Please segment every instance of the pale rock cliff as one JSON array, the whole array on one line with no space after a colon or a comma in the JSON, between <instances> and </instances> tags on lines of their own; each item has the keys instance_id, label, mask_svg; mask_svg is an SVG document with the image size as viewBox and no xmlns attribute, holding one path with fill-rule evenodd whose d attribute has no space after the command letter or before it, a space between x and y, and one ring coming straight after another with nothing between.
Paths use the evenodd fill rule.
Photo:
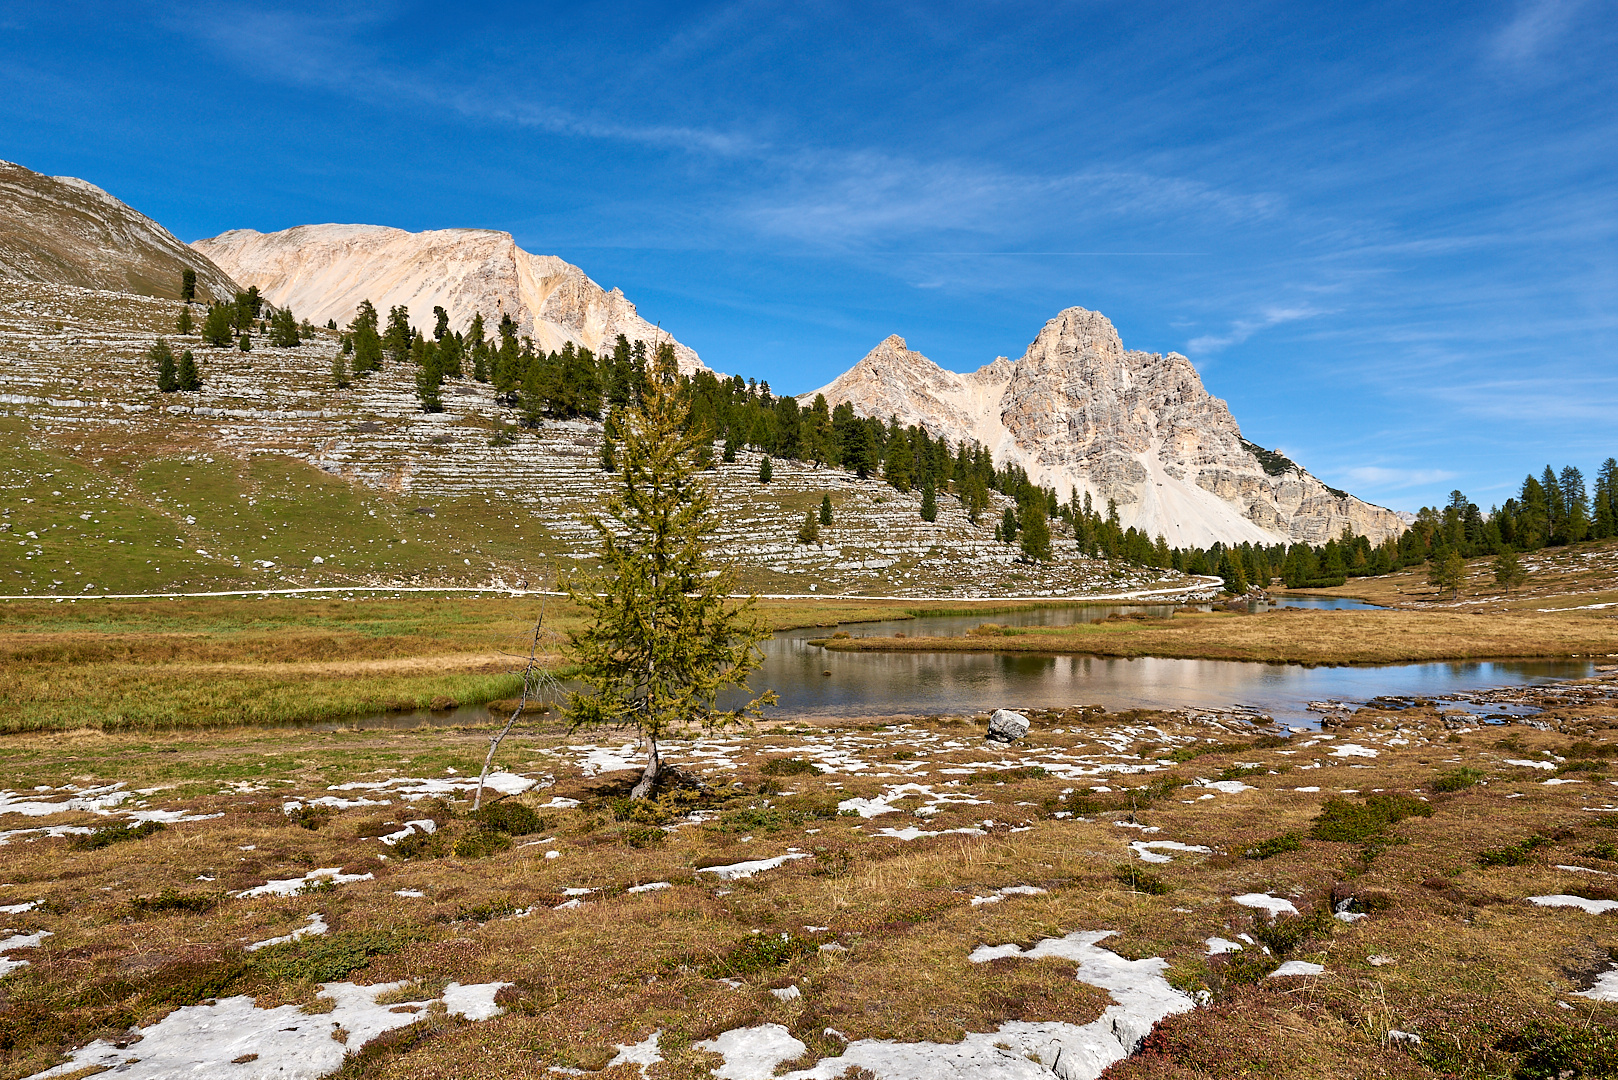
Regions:
<instances>
[{"instance_id":1,"label":"pale rock cliff","mask_svg":"<svg viewBox=\"0 0 1618 1080\"><path fill-rule=\"evenodd\" d=\"M183 269L197 271L199 299L229 298L236 288L228 275L202 254L187 247L162 226L96 186L78 178L47 176L10 162L0 161L0 278L179 299Z\"/></svg>"},{"instance_id":2,"label":"pale rock cliff","mask_svg":"<svg viewBox=\"0 0 1618 1080\"><path fill-rule=\"evenodd\" d=\"M1073 490L1090 494L1098 512L1115 499L1121 522L1181 547L1226 543L1324 542L1348 528L1377 542L1406 528L1398 515L1331 488L1294 463L1245 441L1225 402L1209 395L1186 357L1125 350L1113 325L1098 313L1075 307L1049 321L1018 361L1001 358L968 375L947 372L893 335L822 391L832 406L848 401L859 415L899 419L957 443L970 439L986 445L998 464L1017 463L1041 486L1054 487L1064 502Z\"/></svg>"},{"instance_id":3,"label":"pale rock cliff","mask_svg":"<svg viewBox=\"0 0 1618 1080\"><path fill-rule=\"evenodd\" d=\"M455 228L415 233L376 225L309 224L269 234L235 229L193 244L245 286L256 285L266 299L320 325L332 320L346 327L361 300L370 299L384 321L391 306L406 305L415 328L431 334L435 305L446 309L452 329L463 331L481 311L490 337L504 312L540 347L553 352L569 341L597 352L610 351L618 334L652 344L672 337L645 321L619 289L605 290L578 268L555 256L533 255L518 246L509 232ZM688 374L705 369L694 350L674 341L681 371Z\"/></svg>"}]
</instances>

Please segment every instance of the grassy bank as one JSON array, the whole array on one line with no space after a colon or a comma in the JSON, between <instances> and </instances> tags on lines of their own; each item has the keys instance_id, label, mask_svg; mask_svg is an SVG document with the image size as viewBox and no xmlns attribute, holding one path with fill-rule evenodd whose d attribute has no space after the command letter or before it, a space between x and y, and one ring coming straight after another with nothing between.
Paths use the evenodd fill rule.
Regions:
<instances>
[{"instance_id":1,"label":"grassy bank","mask_svg":"<svg viewBox=\"0 0 1618 1080\"><path fill-rule=\"evenodd\" d=\"M138 793L106 813L0 814L9 842L0 902L16 935L51 934L11 955L29 962L0 981L0 1077L11 1080L57 1065L72 1048L233 996L320 1013L319 982L406 983L396 1001L434 997L445 983L507 982L500 1015L476 1022L432 1013L356 1052L339 1075L349 1080L441 1076L479 1080L565 1069L638 1076L634 1065L602 1071L622 1047L661 1033L654 1077L707 1077L721 1060L696 1044L737 1029L775 1023L804 1045L796 1069L845 1053L846 1040L955 1043L971 1032L1013 1041L1008 1022L1089 1024L1114 1002L1060 957L971 962L976 947L1108 930L1101 946L1131 960L1162 957L1167 982L1203 1003L1158 1025L1141 1053L1107 1074L1135 1079L1599 1075L1618 1034L1618 1005L1580 996L1609 965L1604 915L1529 902L1535 895L1614 899L1615 831L1589 811L1614 757L1610 682L1537 697L1546 727L1471 728L1429 706L1362 712L1330 732L1280 740L1243 725L1158 713L1036 713L1031 736L1009 749L983 744L970 717L909 726L769 724L752 740L670 748L671 759L705 784L636 811L620 800L637 767L601 769L598 747L622 742L616 733L570 740L544 720L525 721L504 747L499 764L540 784L485 821L446 782L476 773L486 741L469 731L237 731L12 736L0 780L15 798L66 800L66 788L119 783ZM280 896L230 895L335 866L353 878ZM86 830L124 822L135 808L184 816L161 829L97 837ZM704 867L802 856L730 881ZM244 947L306 928L317 915L327 933L249 953ZM427 818L438 831L392 847L378 837ZM1298 912L1271 919L1241 902L1257 895ZM160 1041L149 1026L120 1056L141 1059ZM439 793L407 802L402 796L432 783Z\"/></svg>"},{"instance_id":2,"label":"grassy bank","mask_svg":"<svg viewBox=\"0 0 1618 1080\"><path fill-rule=\"evenodd\" d=\"M1316 664L1378 664L1421 661L1590 657L1618 653L1618 623L1598 612L1547 613L1497 612L1326 611L1282 609L1255 616L1225 612L1175 614L1172 618L1123 618L1066 627L996 627L990 624L958 637L892 637L860 636L822 639L826 648L844 651L1078 654L1125 658L1144 656Z\"/></svg>"}]
</instances>

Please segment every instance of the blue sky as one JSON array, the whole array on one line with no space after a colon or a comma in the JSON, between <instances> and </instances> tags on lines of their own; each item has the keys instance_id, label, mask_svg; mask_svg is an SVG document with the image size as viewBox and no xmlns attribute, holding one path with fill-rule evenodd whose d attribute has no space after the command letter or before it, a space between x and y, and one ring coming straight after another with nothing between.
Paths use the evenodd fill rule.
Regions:
<instances>
[{"instance_id":1,"label":"blue sky","mask_svg":"<svg viewBox=\"0 0 1618 1080\"><path fill-rule=\"evenodd\" d=\"M41 171L89 178L189 240L237 227L271 230L320 221L509 229L528 250L561 255L630 298L718 369L767 378L777 391L802 392L827 382L891 332L956 371L1022 352L1047 318L1073 304L1107 313L1130 348L1187 353L1254 442L1280 448L1329 482L1398 509L1438 502L1456 485L1486 507L1546 462L1592 468L1618 448L1618 4L1596 0L1323 4L1004 3L424 5L110 5L12 0L0 12L0 155Z\"/></svg>"}]
</instances>

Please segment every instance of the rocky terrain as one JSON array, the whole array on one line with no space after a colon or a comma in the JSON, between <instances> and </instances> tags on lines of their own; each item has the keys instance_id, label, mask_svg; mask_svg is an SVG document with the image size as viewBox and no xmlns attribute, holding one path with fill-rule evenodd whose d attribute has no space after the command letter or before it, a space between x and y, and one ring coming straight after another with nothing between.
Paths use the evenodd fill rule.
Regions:
<instances>
[{"instance_id":1,"label":"rocky terrain","mask_svg":"<svg viewBox=\"0 0 1618 1080\"><path fill-rule=\"evenodd\" d=\"M172 332L181 304L123 294L0 283L0 441L7 449L0 476L0 594L105 593L306 586L535 587L595 558L596 538L589 524L613 482L599 467L600 425L582 420L516 430L514 410L496 403L490 386L462 378L446 382L443 413L423 413L415 401L413 371L393 366L339 391L329 375L338 335L326 330L297 349L218 350ZM767 593L977 597L1112 595L1153 588L1207 589L1179 574L1116 566L1078 556L1071 538L1057 541L1055 561L1038 567L1020 560L1017 546L994 541L991 527L1002 501L974 527L955 497L940 497L937 522L920 520L920 493L901 494L881 481L804 463L779 461L770 484L757 483L760 455L744 451L710 473L724 517L718 540L742 568L744 583ZM159 394L146 352L158 335L197 354L205 385L199 393ZM837 516L815 545L796 541L803 514L829 493Z\"/></svg>"},{"instance_id":2,"label":"rocky terrain","mask_svg":"<svg viewBox=\"0 0 1618 1080\"><path fill-rule=\"evenodd\" d=\"M78 178L46 176L10 162L0 161L0 279L70 285L179 299L182 271L187 267L198 272L198 297L229 297L236 289L229 276L202 254L187 247L163 227L92 184Z\"/></svg>"},{"instance_id":3,"label":"rocky terrain","mask_svg":"<svg viewBox=\"0 0 1618 1080\"><path fill-rule=\"evenodd\" d=\"M617 335L650 343L673 338L640 317L635 307L619 289L604 290L577 267L551 255L534 255L518 247L510 233L475 229L448 229L417 233L371 225L305 225L269 234L241 228L193 244L245 286L257 286L267 299L323 326L329 319L346 326L361 300L369 299L384 316L393 305L407 305L416 328L431 334L435 305L446 309L452 329L464 330L481 311L492 335L501 315L507 312L539 347L556 352L568 341L600 353L611 350ZM689 374L705 368L693 350L675 341L681 371Z\"/></svg>"},{"instance_id":4,"label":"rocky terrain","mask_svg":"<svg viewBox=\"0 0 1618 1080\"><path fill-rule=\"evenodd\" d=\"M897 418L955 442L973 438L991 449L998 464L1015 463L1066 500L1071 491L1090 494L1098 508L1115 499L1122 525L1165 536L1172 547L1204 547L1217 540L1229 543L1324 542L1348 528L1377 542L1406 528L1398 515L1331 488L1288 459L1247 442L1224 401L1210 396L1186 357L1125 350L1112 323L1098 313L1074 307L1049 320L1019 360L1001 358L967 375L946 371L893 335L821 391L832 406L848 401L859 415Z\"/></svg>"}]
</instances>

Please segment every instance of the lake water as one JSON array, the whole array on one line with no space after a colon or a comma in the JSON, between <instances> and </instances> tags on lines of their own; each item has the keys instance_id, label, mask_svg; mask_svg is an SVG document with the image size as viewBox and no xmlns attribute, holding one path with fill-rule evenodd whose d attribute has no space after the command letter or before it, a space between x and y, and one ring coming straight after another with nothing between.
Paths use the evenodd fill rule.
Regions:
<instances>
[{"instance_id":1,"label":"lake water","mask_svg":"<svg viewBox=\"0 0 1618 1080\"><path fill-rule=\"evenodd\" d=\"M1308 667L1290 664L1151 658L1128 659L981 653L858 653L827 650L808 644L833 632L825 628L779 633L766 644L766 661L751 684L775 688L781 700L773 713L830 716L976 712L1001 708L1054 708L1098 704L1112 711L1131 708L1250 707L1289 723L1319 720L1306 706L1313 701L1361 702L1374 697L1437 697L1497 687L1543 683L1593 674L1593 664L1586 662L1469 662L1408 664L1373 667ZM1092 606L1036 609L963 617L936 617L850 625L844 628L857 636L887 636L897 632L912 636L959 635L986 621L1007 625L1069 625L1102 620L1114 613L1168 614L1172 607ZM1288 606L1370 608L1362 602L1335 598L1289 599Z\"/></svg>"},{"instance_id":2,"label":"lake water","mask_svg":"<svg viewBox=\"0 0 1618 1080\"><path fill-rule=\"evenodd\" d=\"M1251 708L1295 725L1319 721L1307 704L1320 701L1362 702L1378 696L1435 698L1489 689L1545 683L1593 675L1594 663L1577 661L1419 663L1370 667L1308 667L1292 664L1151 658L1113 659L1082 656L997 655L990 653L832 652L808 643L834 632L826 627L778 633L764 643L765 661L749 682L757 688L775 688L781 702L767 714L836 717L978 712L1002 708L1056 708L1099 704L1111 712L1132 708ZM1014 611L849 624L844 628L857 636L957 636L987 621L1009 626L1056 626L1099 621L1115 613L1171 614L1173 606L1096 605L1021 609ZM314 726L407 728L421 725L487 723L488 712L480 706L438 713L395 714ZM1361 610L1375 607L1349 598L1286 598L1285 606ZM1472 710L1484 715L1520 710L1486 707Z\"/></svg>"}]
</instances>

